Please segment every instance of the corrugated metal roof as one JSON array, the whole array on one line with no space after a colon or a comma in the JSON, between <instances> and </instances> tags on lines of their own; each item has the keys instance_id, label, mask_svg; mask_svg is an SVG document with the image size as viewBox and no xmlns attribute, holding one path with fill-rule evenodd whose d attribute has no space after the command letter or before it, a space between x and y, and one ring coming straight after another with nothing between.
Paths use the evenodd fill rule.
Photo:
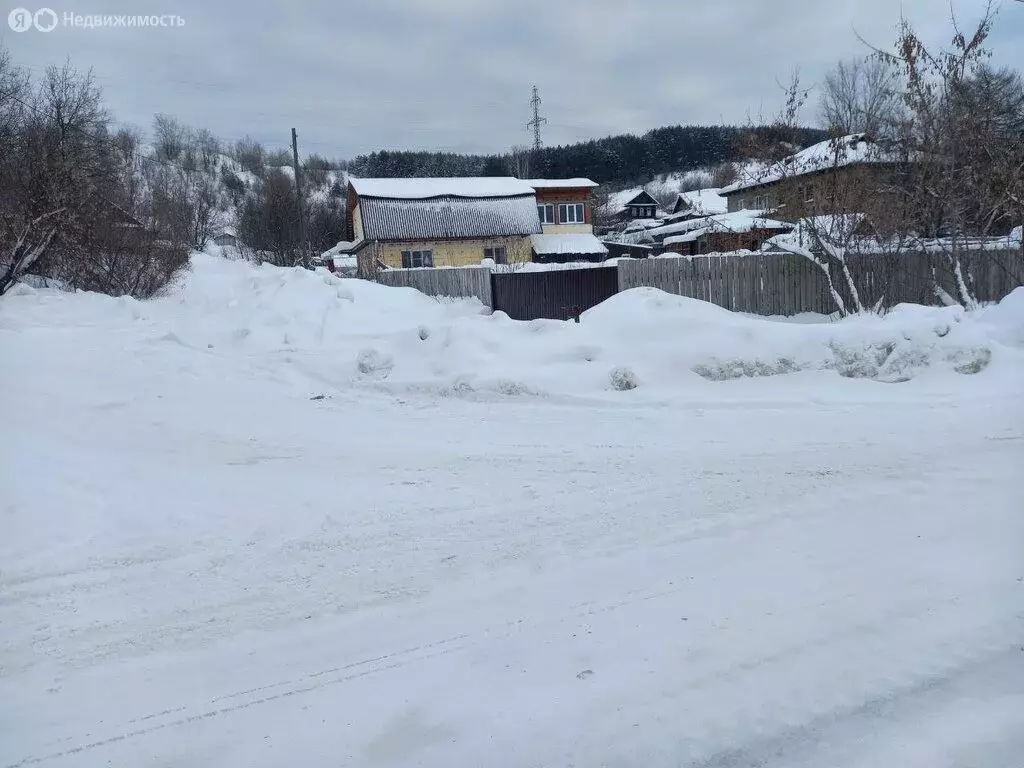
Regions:
<instances>
[{"instance_id":1,"label":"corrugated metal roof","mask_svg":"<svg viewBox=\"0 0 1024 768\"><path fill-rule=\"evenodd\" d=\"M363 238L370 240L422 240L460 238L520 236L538 234L542 231L535 198L531 191L530 196L474 199L450 196L437 198L407 200L367 197L360 197L360 209L363 225Z\"/></svg>"}]
</instances>

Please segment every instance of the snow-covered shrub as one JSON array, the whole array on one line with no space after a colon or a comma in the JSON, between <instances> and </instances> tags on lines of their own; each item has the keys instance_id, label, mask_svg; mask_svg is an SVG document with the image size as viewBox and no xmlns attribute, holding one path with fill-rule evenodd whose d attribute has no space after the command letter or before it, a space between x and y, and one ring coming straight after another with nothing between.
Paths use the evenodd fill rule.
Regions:
<instances>
[{"instance_id":1,"label":"snow-covered shrub","mask_svg":"<svg viewBox=\"0 0 1024 768\"><path fill-rule=\"evenodd\" d=\"M992 354L990 349L982 347L972 348L954 349L947 352L947 361L953 365L953 369L959 374L971 375L979 373L987 367L991 361Z\"/></svg>"},{"instance_id":2,"label":"snow-covered shrub","mask_svg":"<svg viewBox=\"0 0 1024 768\"><path fill-rule=\"evenodd\" d=\"M693 371L705 379L716 381L721 381L740 378L749 378L771 376L791 373L800 369L791 359L781 358L771 362L759 360L744 360L740 359L720 360L716 359L694 366Z\"/></svg>"},{"instance_id":3,"label":"snow-covered shrub","mask_svg":"<svg viewBox=\"0 0 1024 768\"><path fill-rule=\"evenodd\" d=\"M611 386L614 390L621 391L629 391L637 388L639 384L636 374L630 368L621 366L613 369L610 373L609 377Z\"/></svg>"}]
</instances>

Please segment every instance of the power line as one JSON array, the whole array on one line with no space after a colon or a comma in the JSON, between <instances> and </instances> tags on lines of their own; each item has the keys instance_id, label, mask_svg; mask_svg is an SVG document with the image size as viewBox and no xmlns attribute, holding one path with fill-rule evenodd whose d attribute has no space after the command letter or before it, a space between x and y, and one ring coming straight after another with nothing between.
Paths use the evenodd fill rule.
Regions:
<instances>
[{"instance_id":1,"label":"power line","mask_svg":"<svg viewBox=\"0 0 1024 768\"><path fill-rule=\"evenodd\" d=\"M538 153L542 145L541 139L540 128L542 124L547 122L546 118L540 116L540 109L541 99L539 95L538 87L535 84L532 88L532 95L531 102L533 118L525 124L527 128L533 127L534 141L534 151Z\"/></svg>"}]
</instances>

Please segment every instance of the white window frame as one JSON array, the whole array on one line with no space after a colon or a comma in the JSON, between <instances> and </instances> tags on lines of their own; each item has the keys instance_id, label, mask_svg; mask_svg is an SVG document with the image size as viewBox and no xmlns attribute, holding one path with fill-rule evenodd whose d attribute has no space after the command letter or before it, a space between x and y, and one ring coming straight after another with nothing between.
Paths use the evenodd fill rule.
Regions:
<instances>
[{"instance_id":1,"label":"white window frame","mask_svg":"<svg viewBox=\"0 0 1024 768\"><path fill-rule=\"evenodd\" d=\"M559 203L558 208L559 224L584 224L586 219L585 206L583 203ZM571 208L574 213L572 220L569 221L568 212ZM575 216L578 212L578 218Z\"/></svg>"},{"instance_id":2,"label":"white window frame","mask_svg":"<svg viewBox=\"0 0 1024 768\"><path fill-rule=\"evenodd\" d=\"M555 224L555 206L551 203L538 203L538 213L542 224Z\"/></svg>"},{"instance_id":3,"label":"white window frame","mask_svg":"<svg viewBox=\"0 0 1024 768\"><path fill-rule=\"evenodd\" d=\"M401 256L403 264L403 268L411 268L434 267L432 249L419 249L417 250L405 250L401 251ZM408 267L405 266L408 262Z\"/></svg>"}]
</instances>

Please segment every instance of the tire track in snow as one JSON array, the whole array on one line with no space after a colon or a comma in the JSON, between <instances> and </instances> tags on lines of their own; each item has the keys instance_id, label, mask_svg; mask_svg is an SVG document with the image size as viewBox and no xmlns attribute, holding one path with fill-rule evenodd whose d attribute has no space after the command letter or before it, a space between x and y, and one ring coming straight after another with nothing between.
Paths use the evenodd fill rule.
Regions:
<instances>
[{"instance_id":1,"label":"tire track in snow","mask_svg":"<svg viewBox=\"0 0 1024 768\"><path fill-rule=\"evenodd\" d=\"M668 596L684 590L685 585L666 590L654 591L636 590L626 593L626 598L599 605L590 601L572 607L569 613L558 618L535 621L520 619L506 622L502 631L484 629L471 633L459 634L430 643L311 673L295 680L283 681L219 696L209 701L208 705L281 687L295 686L286 690L249 701L218 707L193 715L136 729L57 752L27 757L3 768L21 768L71 756L171 728L179 727L315 691L442 656L450 652L463 651L476 646L485 637L510 637L512 628L521 629L524 625L536 628L542 628L585 616L610 612L629 605ZM366 665L379 663L390 659L396 660L388 664L321 682L302 684L302 682ZM139 723L188 709L181 707L132 719L126 724ZM413 658L404 658L428 649L439 649ZM474 641L455 647L445 647L470 638Z\"/></svg>"}]
</instances>

